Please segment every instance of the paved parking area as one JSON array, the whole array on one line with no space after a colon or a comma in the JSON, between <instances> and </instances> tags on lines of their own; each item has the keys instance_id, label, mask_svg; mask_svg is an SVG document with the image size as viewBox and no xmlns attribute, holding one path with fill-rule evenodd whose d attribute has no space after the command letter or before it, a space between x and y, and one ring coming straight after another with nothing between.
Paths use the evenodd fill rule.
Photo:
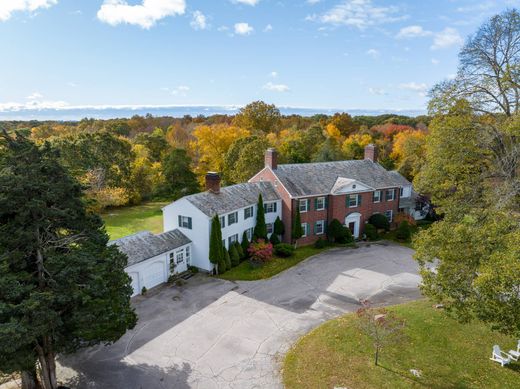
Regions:
<instances>
[{"instance_id":1,"label":"paved parking area","mask_svg":"<svg viewBox=\"0 0 520 389\"><path fill-rule=\"evenodd\" d=\"M136 302L136 309L139 316L138 324L114 345L89 349L71 357L60 358L59 376L75 388L124 388L128 389L176 388L281 388L279 366L284 354L296 339L323 322L346 312L355 311L359 306L358 300L367 298L377 304L394 304L420 298L418 265L412 259L413 251L402 246L377 244L354 249L334 249L313 257L269 280L233 283L198 275L181 288L165 287L156 294Z\"/></svg>"}]
</instances>

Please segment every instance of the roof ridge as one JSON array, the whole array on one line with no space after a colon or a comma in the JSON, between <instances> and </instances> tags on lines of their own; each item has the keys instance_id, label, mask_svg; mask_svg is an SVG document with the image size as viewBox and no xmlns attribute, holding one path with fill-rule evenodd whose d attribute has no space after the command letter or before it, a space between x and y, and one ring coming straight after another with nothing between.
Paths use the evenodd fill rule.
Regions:
<instances>
[{"instance_id":1,"label":"roof ridge","mask_svg":"<svg viewBox=\"0 0 520 389\"><path fill-rule=\"evenodd\" d=\"M278 167L285 166L306 166L313 165L328 164L332 164L350 162L363 162L368 161L373 163L372 161L365 159L350 159L352 160L347 160L329 161L311 162L301 163L283 164L279 164ZM276 172L276 169L273 171Z\"/></svg>"}]
</instances>

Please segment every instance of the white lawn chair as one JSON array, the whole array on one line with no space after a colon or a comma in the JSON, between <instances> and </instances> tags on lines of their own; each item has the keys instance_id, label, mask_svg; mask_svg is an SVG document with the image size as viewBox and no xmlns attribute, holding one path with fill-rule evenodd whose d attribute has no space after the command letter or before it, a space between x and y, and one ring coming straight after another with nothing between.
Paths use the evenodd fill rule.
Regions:
<instances>
[{"instance_id":1,"label":"white lawn chair","mask_svg":"<svg viewBox=\"0 0 520 389\"><path fill-rule=\"evenodd\" d=\"M498 345L494 345L493 347L492 356L490 359L501 364L502 367L507 364L511 363L511 359L510 355L502 351Z\"/></svg>"},{"instance_id":2,"label":"white lawn chair","mask_svg":"<svg viewBox=\"0 0 520 389\"><path fill-rule=\"evenodd\" d=\"M520 358L520 340L518 340L517 347L517 349L515 350L509 350L508 354L513 360L518 361Z\"/></svg>"}]
</instances>

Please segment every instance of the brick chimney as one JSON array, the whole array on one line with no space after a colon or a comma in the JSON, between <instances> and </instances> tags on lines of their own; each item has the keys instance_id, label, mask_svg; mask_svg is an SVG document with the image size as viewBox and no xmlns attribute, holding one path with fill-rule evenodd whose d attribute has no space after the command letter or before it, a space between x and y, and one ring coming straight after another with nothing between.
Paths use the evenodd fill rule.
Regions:
<instances>
[{"instance_id":1,"label":"brick chimney","mask_svg":"<svg viewBox=\"0 0 520 389\"><path fill-rule=\"evenodd\" d=\"M377 162L378 158L378 151L375 145L374 144L370 144L366 146L364 152L364 159L367 159L372 161L373 162Z\"/></svg>"},{"instance_id":2,"label":"brick chimney","mask_svg":"<svg viewBox=\"0 0 520 389\"><path fill-rule=\"evenodd\" d=\"M208 172L205 177L205 180L206 190L211 192L215 194L219 194L220 192L221 177L220 177L219 173L213 172Z\"/></svg>"},{"instance_id":3,"label":"brick chimney","mask_svg":"<svg viewBox=\"0 0 520 389\"><path fill-rule=\"evenodd\" d=\"M276 149L272 148L268 148L265 154L265 166L271 168L272 170L276 170L277 168L277 159L278 155Z\"/></svg>"}]
</instances>

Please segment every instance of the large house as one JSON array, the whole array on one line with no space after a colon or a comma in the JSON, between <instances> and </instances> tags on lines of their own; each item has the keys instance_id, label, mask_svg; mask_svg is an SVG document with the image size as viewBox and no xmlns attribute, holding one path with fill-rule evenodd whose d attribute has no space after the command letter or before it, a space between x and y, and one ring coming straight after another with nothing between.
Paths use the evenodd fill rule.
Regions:
<instances>
[{"instance_id":1,"label":"large house","mask_svg":"<svg viewBox=\"0 0 520 389\"><path fill-rule=\"evenodd\" d=\"M350 229L354 237L362 238L365 224L374 213L384 214L392 223L397 213L402 212L415 216L415 201L411 183L397 172L388 171L377 162L377 149L372 144L365 148L365 159L344 161L300 164L278 164L276 149L267 149L265 156L265 167L246 183L222 187L219 174L211 172L206 175L206 191L181 198L163 208L163 224L165 233L158 235L144 232L114 241L129 258L127 271L131 276L135 295L144 287L149 288L165 281L171 273L182 272L190 265L211 273L215 267L209 260L210 235L212 219L216 214L220 219L224 247L229 248L233 242L241 242L244 232L251 241L256 223L259 195L262 195L268 235L272 235L275 220L279 217L285 224L284 242L291 242L291 229L297 210L299 210L304 234L297 243L302 245L309 244L326 235L326 227L333 219L337 219ZM175 266L172 272L172 262Z\"/></svg>"},{"instance_id":2,"label":"large house","mask_svg":"<svg viewBox=\"0 0 520 389\"><path fill-rule=\"evenodd\" d=\"M300 213L304 236L298 240L298 244L308 244L325 235L325 228L333 219L337 219L350 229L355 238L362 237L364 226L372 215L376 213L384 214L391 223L398 212L411 213L415 207L412 200L412 184L397 172L388 171L377 163L377 148L373 145L368 145L365 149L365 160L356 160L300 164L277 164L277 151L269 148L265 155L265 167L250 180L251 183L268 182L272 183L282 200L282 218L286 231L283 241L290 242L292 222L298 208Z\"/></svg>"},{"instance_id":3,"label":"large house","mask_svg":"<svg viewBox=\"0 0 520 389\"><path fill-rule=\"evenodd\" d=\"M276 217L282 217L282 201L273 184L269 182L244 183L220 188L221 179L217 173L207 173L206 178L206 191L184 197L170 204L163 208L163 222L165 231L178 229L193 242L193 248L192 265L206 271L213 271L213 265L209 260L209 251L210 235L212 218L217 214L220 218L224 248L229 248L233 242L241 242L244 232L251 241L256 223L257 207L259 195L262 195L268 235L272 233Z\"/></svg>"}]
</instances>

